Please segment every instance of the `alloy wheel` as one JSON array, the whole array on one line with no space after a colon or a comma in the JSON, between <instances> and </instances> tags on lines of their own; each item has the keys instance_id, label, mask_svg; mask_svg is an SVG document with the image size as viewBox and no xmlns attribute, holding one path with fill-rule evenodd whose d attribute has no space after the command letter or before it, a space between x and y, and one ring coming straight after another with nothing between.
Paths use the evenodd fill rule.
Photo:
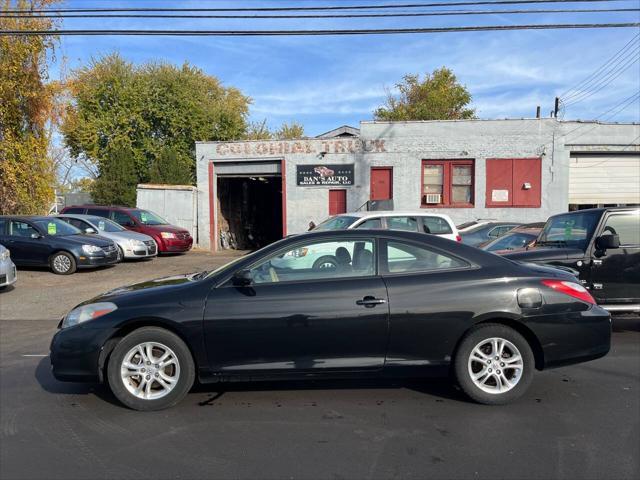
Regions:
<instances>
[{"instance_id":1,"label":"alloy wheel","mask_svg":"<svg viewBox=\"0 0 640 480\"><path fill-rule=\"evenodd\" d=\"M161 398L170 393L177 384L180 377L180 364L177 356L168 346L155 342L144 342L135 346L127 352L121 364L120 374L122 382L128 391L136 397L145 400L153 400Z\"/></svg>"},{"instance_id":2,"label":"alloy wheel","mask_svg":"<svg viewBox=\"0 0 640 480\"><path fill-rule=\"evenodd\" d=\"M523 358L517 347L511 342L503 338L495 337L482 340L472 350L468 360L468 373L476 387L487 393L494 394L501 394L512 390L518 383L522 377L524 366Z\"/></svg>"},{"instance_id":3,"label":"alloy wheel","mask_svg":"<svg viewBox=\"0 0 640 480\"><path fill-rule=\"evenodd\" d=\"M54 269L58 272L63 273L68 272L71 268L71 262L69 258L65 255L58 255L54 258L53 263Z\"/></svg>"}]
</instances>

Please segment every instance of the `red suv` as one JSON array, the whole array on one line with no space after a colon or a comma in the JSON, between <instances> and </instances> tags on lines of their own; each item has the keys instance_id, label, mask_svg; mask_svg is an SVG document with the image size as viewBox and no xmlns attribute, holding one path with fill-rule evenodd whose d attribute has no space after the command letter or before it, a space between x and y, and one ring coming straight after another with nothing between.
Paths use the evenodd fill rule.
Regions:
<instances>
[{"instance_id":1,"label":"red suv","mask_svg":"<svg viewBox=\"0 0 640 480\"><path fill-rule=\"evenodd\" d=\"M65 207L60 213L67 214L84 214L104 217L112 220L129 230L145 234L151 236L157 244L159 253L176 253L185 252L191 249L194 240L186 229L168 224L168 222L156 214L150 211L136 208L113 206L81 205Z\"/></svg>"}]
</instances>

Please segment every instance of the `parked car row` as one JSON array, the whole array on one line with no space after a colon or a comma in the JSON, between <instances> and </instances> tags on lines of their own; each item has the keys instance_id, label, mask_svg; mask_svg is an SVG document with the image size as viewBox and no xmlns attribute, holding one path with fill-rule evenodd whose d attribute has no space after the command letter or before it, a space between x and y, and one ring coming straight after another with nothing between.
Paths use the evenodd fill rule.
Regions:
<instances>
[{"instance_id":1,"label":"parked car row","mask_svg":"<svg viewBox=\"0 0 640 480\"><path fill-rule=\"evenodd\" d=\"M114 264L127 259L142 259L155 257L160 253L186 252L192 247L193 239L187 230L171 225L153 212L135 208L91 206L66 207L61 214L56 216L0 216L0 245L5 245L0 253L0 288L16 282L15 266L49 267L54 273L64 275L74 273L77 269L92 268Z\"/></svg>"}]
</instances>

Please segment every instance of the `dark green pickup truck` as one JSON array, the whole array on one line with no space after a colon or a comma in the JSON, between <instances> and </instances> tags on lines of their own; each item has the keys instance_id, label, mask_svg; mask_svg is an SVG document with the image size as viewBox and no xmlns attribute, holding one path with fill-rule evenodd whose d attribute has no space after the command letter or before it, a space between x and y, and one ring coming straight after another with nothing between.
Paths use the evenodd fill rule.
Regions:
<instances>
[{"instance_id":1,"label":"dark green pickup truck","mask_svg":"<svg viewBox=\"0 0 640 480\"><path fill-rule=\"evenodd\" d=\"M517 261L568 267L578 271L581 283L590 290L597 302L612 313L640 313L640 207L616 207L581 210L553 216L549 218L534 245L523 252L506 254L503 256Z\"/></svg>"}]
</instances>

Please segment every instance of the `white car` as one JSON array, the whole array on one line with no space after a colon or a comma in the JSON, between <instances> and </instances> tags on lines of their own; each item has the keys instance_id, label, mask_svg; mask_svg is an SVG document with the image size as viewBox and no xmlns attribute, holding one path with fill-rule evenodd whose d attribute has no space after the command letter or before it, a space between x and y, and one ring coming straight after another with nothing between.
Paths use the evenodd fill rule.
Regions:
<instances>
[{"instance_id":1,"label":"white car","mask_svg":"<svg viewBox=\"0 0 640 480\"><path fill-rule=\"evenodd\" d=\"M329 218L313 229L314 231L348 229L379 229L413 231L435 235L455 241L462 241L456 227L449 216L444 214L428 213L422 211L414 212L390 211L366 211L341 214Z\"/></svg>"},{"instance_id":2,"label":"white car","mask_svg":"<svg viewBox=\"0 0 640 480\"><path fill-rule=\"evenodd\" d=\"M421 232L435 235L455 241L461 241L456 228L449 216L442 214L437 214L421 212L377 211L367 211L342 214L331 217L315 227L313 231L333 230L370 229L378 229L399 230ZM303 248L291 250L280 257L271 261L272 266L278 268L338 269L342 264L353 266L361 252L354 252L354 242L347 242L338 245L335 241L324 244L317 244L312 248ZM404 252L391 248L389 252L393 260L401 261L406 256Z\"/></svg>"},{"instance_id":3,"label":"white car","mask_svg":"<svg viewBox=\"0 0 640 480\"><path fill-rule=\"evenodd\" d=\"M12 261L10 257L10 251L2 245L0 243L0 290L16 282L17 278L17 272L15 264Z\"/></svg>"}]
</instances>

